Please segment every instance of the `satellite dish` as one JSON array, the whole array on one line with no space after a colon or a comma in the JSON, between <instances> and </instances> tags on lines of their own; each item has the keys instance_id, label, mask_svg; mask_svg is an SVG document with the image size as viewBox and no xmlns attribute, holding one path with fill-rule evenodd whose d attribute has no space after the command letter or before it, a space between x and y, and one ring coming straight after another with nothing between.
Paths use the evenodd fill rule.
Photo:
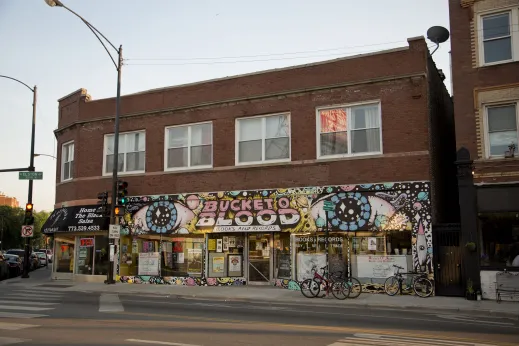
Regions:
<instances>
[{"instance_id":1,"label":"satellite dish","mask_svg":"<svg viewBox=\"0 0 519 346\"><path fill-rule=\"evenodd\" d=\"M440 43L444 43L448 40L450 36L449 32L446 28L439 26L434 26L430 28L429 28L427 32L427 36L430 41L434 42L437 46L435 50L430 54L432 55L439 47Z\"/></svg>"}]
</instances>

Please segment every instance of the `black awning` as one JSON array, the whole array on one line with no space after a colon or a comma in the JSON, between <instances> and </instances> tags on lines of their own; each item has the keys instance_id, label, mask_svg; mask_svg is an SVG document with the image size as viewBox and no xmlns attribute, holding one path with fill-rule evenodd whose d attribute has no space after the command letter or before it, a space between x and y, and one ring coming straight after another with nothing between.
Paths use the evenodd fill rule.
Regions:
<instances>
[{"instance_id":1,"label":"black awning","mask_svg":"<svg viewBox=\"0 0 519 346\"><path fill-rule=\"evenodd\" d=\"M45 223L42 228L42 233L47 234L51 234L57 232L77 232L100 231L107 231L109 227L109 218L97 213L98 205L85 205L83 206L77 206L60 208L54 210Z\"/></svg>"}]
</instances>

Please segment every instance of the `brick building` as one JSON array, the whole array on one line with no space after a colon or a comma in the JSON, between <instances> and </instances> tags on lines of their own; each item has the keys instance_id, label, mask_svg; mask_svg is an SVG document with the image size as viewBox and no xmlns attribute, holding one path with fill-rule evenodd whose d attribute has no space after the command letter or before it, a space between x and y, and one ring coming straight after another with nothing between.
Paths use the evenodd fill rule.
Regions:
<instances>
[{"instance_id":1,"label":"brick building","mask_svg":"<svg viewBox=\"0 0 519 346\"><path fill-rule=\"evenodd\" d=\"M477 248L472 252L466 252L464 260L464 275L466 280L473 280L476 289L481 289L483 298L495 298L496 273L502 270L519 271L519 162L517 155L519 96L519 0L449 0L450 11L453 87L458 155L462 240L462 246L473 242Z\"/></svg>"},{"instance_id":2,"label":"brick building","mask_svg":"<svg viewBox=\"0 0 519 346\"><path fill-rule=\"evenodd\" d=\"M457 201L456 197L454 123L451 99L443 83L443 74L437 70L423 37L408 39L409 46L375 53L147 91L121 97L120 177L129 183L130 198L123 218L117 272L120 281L196 285L251 284L272 283L291 288L307 276L313 266L322 267L326 262L325 241L329 242L329 262L332 271L348 272L367 284L365 290L379 290L395 264L433 274L432 224L457 221ZM96 214L97 193L111 188L112 157L115 98L94 101L83 88L59 100L58 159L55 210L44 227L44 232L55 234L57 256L54 269L55 277L75 275L80 278L107 274L106 225ZM324 201L331 202L333 210L323 211Z\"/></svg>"},{"instance_id":3,"label":"brick building","mask_svg":"<svg viewBox=\"0 0 519 346\"><path fill-rule=\"evenodd\" d=\"M8 206L13 208L17 208L19 207L19 203L17 199L14 197L9 197L2 193L0 193L0 206Z\"/></svg>"}]
</instances>

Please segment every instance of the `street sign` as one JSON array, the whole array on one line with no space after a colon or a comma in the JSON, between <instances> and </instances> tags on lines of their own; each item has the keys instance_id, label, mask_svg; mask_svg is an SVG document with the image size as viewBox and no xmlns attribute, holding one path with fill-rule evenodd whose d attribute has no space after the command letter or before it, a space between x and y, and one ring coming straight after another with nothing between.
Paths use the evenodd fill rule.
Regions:
<instances>
[{"instance_id":1,"label":"street sign","mask_svg":"<svg viewBox=\"0 0 519 346\"><path fill-rule=\"evenodd\" d=\"M324 201L323 206L323 210L326 211L333 211L335 209L334 204L333 202L329 201Z\"/></svg>"},{"instance_id":2,"label":"street sign","mask_svg":"<svg viewBox=\"0 0 519 346\"><path fill-rule=\"evenodd\" d=\"M25 238L26 237L33 237L33 233L34 227L33 225L23 225L21 229L21 236Z\"/></svg>"},{"instance_id":3,"label":"street sign","mask_svg":"<svg viewBox=\"0 0 519 346\"><path fill-rule=\"evenodd\" d=\"M42 180L43 178L43 172L19 172L19 180Z\"/></svg>"},{"instance_id":4,"label":"street sign","mask_svg":"<svg viewBox=\"0 0 519 346\"><path fill-rule=\"evenodd\" d=\"M112 239L119 239L120 237L120 225L109 225L109 238Z\"/></svg>"}]
</instances>

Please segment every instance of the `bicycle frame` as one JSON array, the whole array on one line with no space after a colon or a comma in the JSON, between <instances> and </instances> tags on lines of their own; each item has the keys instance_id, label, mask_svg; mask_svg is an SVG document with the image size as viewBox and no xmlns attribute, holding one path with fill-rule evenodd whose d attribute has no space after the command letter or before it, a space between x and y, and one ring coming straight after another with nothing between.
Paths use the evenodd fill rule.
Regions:
<instances>
[{"instance_id":1,"label":"bicycle frame","mask_svg":"<svg viewBox=\"0 0 519 346\"><path fill-rule=\"evenodd\" d=\"M411 282L409 286L410 287L412 287L416 278L426 277L427 279L427 275L426 273L406 272L401 273L400 271L400 267L393 266L396 267L396 273L395 271L394 276L398 279L399 295L403 295L402 289L403 289L402 285L403 281L408 277L407 276L412 276ZM406 276L406 277L405 279L404 276Z\"/></svg>"}]
</instances>

